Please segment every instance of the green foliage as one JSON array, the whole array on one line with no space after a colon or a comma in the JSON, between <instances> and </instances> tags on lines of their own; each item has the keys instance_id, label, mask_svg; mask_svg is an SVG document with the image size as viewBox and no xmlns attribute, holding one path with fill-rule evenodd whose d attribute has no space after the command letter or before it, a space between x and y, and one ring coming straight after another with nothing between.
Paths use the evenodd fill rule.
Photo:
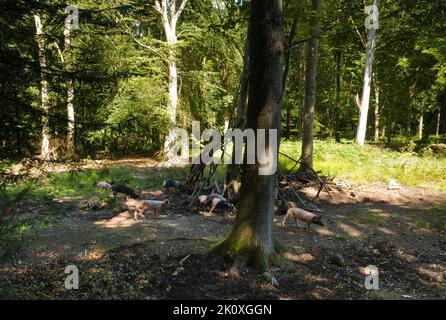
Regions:
<instances>
[{"instance_id":1,"label":"green foliage","mask_svg":"<svg viewBox=\"0 0 446 320\"><path fill-rule=\"evenodd\" d=\"M352 142L335 143L334 141L323 141L317 140L315 143L314 165L316 170L322 170L324 175L340 177L355 183L363 183L377 181L387 182L391 179L395 179L399 182L405 185L418 186L423 186L438 190L446 190L446 158L440 158L429 156L418 156L408 152L397 152L377 146L366 146L364 149L359 147ZM297 159L302 145L298 142L285 141L281 145L281 151ZM290 170L293 164L284 157L279 157L279 167Z\"/></svg>"}]
</instances>

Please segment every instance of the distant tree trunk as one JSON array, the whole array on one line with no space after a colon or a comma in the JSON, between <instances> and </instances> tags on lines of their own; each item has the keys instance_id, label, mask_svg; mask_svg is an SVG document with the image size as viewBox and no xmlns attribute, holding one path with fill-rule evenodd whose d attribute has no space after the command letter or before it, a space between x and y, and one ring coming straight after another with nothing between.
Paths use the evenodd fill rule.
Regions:
<instances>
[{"instance_id":1,"label":"distant tree trunk","mask_svg":"<svg viewBox=\"0 0 446 320\"><path fill-rule=\"evenodd\" d=\"M436 137L439 137L440 133L441 115L441 108L440 106L438 112L437 116L437 120L436 133Z\"/></svg>"},{"instance_id":2,"label":"distant tree trunk","mask_svg":"<svg viewBox=\"0 0 446 320\"><path fill-rule=\"evenodd\" d=\"M48 82L46 78L47 68L46 56L45 51L46 44L45 43L45 37L43 33L43 27L40 14L36 13L35 12L34 17L36 29L36 37L38 46L39 62L41 77L40 86L41 96L41 100L40 104L43 112L42 119L42 125L41 148L41 156L44 160L48 157L49 153L50 127L49 129L49 113L48 90Z\"/></svg>"},{"instance_id":3,"label":"distant tree trunk","mask_svg":"<svg viewBox=\"0 0 446 320\"><path fill-rule=\"evenodd\" d=\"M177 43L177 39L176 28L178 20L186 5L189 0L183 0L178 9L177 8L175 0L171 1L165 0L155 0L155 8L161 16L162 23L169 49L168 76L168 94L169 98L168 103L167 110L169 118L168 131L164 145L164 152L170 162L175 162L176 156L171 151L175 141L175 136L176 118L178 103L178 73L176 59L175 47Z\"/></svg>"},{"instance_id":4,"label":"distant tree trunk","mask_svg":"<svg viewBox=\"0 0 446 320\"><path fill-rule=\"evenodd\" d=\"M380 116L380 93L379 84L377 80L375 78L375 88L374 86L375 92L375 108L374 112L375 116L375 121L374 130L375 128L374 135L374 140L375 142L379 140L379 136Z\"/></svg>"},{"instance_id":5,"label":"distant tree trunk","mask_svg":"<svg viewBox=\"0 0 446 320\"><path fill-rule=\"evenodd\" d=\"M419 139L422 139L423 137L424 121L424 112L422 111L420 115L419 122L419 126L418 133Z\"/></svg>"},{"instance_id":6,"label":"distant tree trunk","mask_svg":"<svg viewBox=\"0 0 446 320\"><path fill-rule=\"evenodd\" d=\"M300 60L299 71L300 75L299 80L299 95L301 98L301 103L298 111L297 128L297 138L302 138L303 134L303 126L304 106L303 108L305 101L305 78L306 74L305 43L301 43L300 46Z\"/></svg>"},{"instance_id":7,"label":"distant tree trunk","mask_svg":"<svg viewBox=\"0 0 446 320\"><path fill-rule=\"evenodd\" d=\"M66 82L67 88L67 138L66 136L67 144L67 150L70 157L75 154L75 131L75 122L74 99L74 87L73 80L70 75ZM64 31L64 52L67 53L69 52L71 44L71 29L65 26ZM65 70L70 72L71 70L70 58L65 59Z\"/></svg>"},{"instance_id":8,"label":"distant tree trunk","mask_svg":"<svg viewBox=\"0 0 446 320\"><path fill-rule=\"evenodd\" d=\"M292 51L291 47L292 45L297 31L298 19L299 18L295 17L292 25L288 39L287 48L285 55L285 65L283 79L282 102L286 93L288 77L289 77L289 73L291 62L292 55ZM291 104L287 104L286 121L286 140L290 140L291 124Z\"/></svg>"},{"instance_id":9,"label":"distant tree trunk","mask_svg":"<svg viewBox=\"0 0 446 320\"><path fill-rule=\"evenodd\" d=\"M280 114L281 110L280 98L282 94L282 60L284 48L283 33L282 0L252 0L249 30L250 65L249 72L249 95L247 127L254 129L276 129L280 134ZM250 265L261 271L265 271L269 269L270 258L274 253L272 234L273 215L276 174L270 175L259 175L258 170L261 167L257 159L256 164L249 165L245 163L243 169L241 195L235 224L226 239L214 247L214 251L231 256L234 260L236 265ZM266 149L272 150L267 144Z\"/></svg>"},{"instance_id":10,"label":"distant tree trunk","mask_svg":"<svg viewBox=\"0 0 446 320\"><path fill-rule=\"evenodd\" d=\"M357 127L356 143L361 146L364 146L365 142L367 127L367 122L369 106L370 95L372 78L373 66L374 59L376 47L376 28L370 28L368 32L368 41L366 51L366 63L364 75L364 80L362 98L360 104L360 114L358 128ZM373 4L377 6L379 5L379 0L374 0Z\"/></svg>"},{"instance_id":11,"label":"distant tree trunk","mask_svg":"<svg viewBox=\"0 0 446 320\"><path fill-rule=\"evenodd\" d=\"M336 67L336 101L334 113L334 132L335 140L340 143L340 123L341 101L341 68L342 52L340 51L336 51L335 55Z\"/></svg>"},{"instance_id":12,"label":"distant tree trunk","mask_svg":"<svg viewBox=\"0 0 446 320\"><path fill-rule=\"evenodd\" d=\"M312 7L313 11L312 24L313 29L312 33L312 37L308 44L306 56L306 65L305 88L305 97L303 109L303 129L302 152L302 159L308 167L313 167L313 141L314 119L316 92L316 78L317 56L320 30L319 25L319 13L322 2L322 0L312 0ZM307 166L301 166L301 170L307 170Z\"/></svg>"}]
</instances>

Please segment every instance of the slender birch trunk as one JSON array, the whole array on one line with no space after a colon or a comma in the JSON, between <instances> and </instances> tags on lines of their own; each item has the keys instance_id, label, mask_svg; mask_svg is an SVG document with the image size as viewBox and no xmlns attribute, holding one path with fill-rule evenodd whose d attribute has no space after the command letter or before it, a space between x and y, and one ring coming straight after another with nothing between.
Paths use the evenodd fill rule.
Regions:
<instances>
[{"instance_id":1,"label":"slender birch trunk","mask_svg":"<svg viewBox=\"0 0 446 320\"><path fill-rule=\"evenodd\" d=\"M73 156L75 152L75 131L75 121L74 98L74 87L73 78L69 77L66 84L67 88L67 136L66 138L68 155ZM71 29L65 26L64 31L64 52L67 53L69 52L71 45ZM65 59L65 71L71 71L70 59Z\"/></svg>"},{"instance_id":2,"label":"slender birch trunk","mask_svg":"<svg viewBox=\"0 0 446 320\"><path fill-rule=\"evenodd\" d=\"M46 45L45 42L45 37L43 33L43 27L41 17L39 13L35 13L34 18L36 29L36 39L38 47L39 62L41 77L40 83L41 99L40 104L43 112L42 119L42 125L41 148L41 157L45 160L49 155L49 144L50 136L49 119L48 86L48 82L46 77L47 69L47 64L45 52Z\"/></svg>"},{"instance_id":3,"label":"slender birch trunk","mask_svg":"<svg viewBox=\"0 0 446 320\"><path fill-rule=\"evenodd\" d=\"M170 162L175 162L176 156L171 151L175 141L175 135L176 119L178 104L178 72L177 68L175 47L177 43L177 38L176 29L178 20L186 5L189 0L183 0L180 6L177 9L176 0L155 0L155 8L161 16L162 23L169 49L168 70L168 94L169 98L168 103L167 110L169 118L168 131L164 145L164 152Z\"/></svg>"},{"instance_id":4,"label":"slender birch trunk","mask_svg":"<svg viewBox=\"0 0 446 320\"><path fill-rule=\"evenodd\" d=\"M372 27L368 32L368 41L366 51L366 63L364 75L364 80L362 98L360 102L360 114L358 128L357 127L356 143L361 146L364 146L365 142L367 127L367 120L368 116L369 106L371 87L373 68L373 64L375 56L376 46L376 29ZM374 0L373 4L376 6L379 6L379 0Z\"/></svg>"},{"instance_id":5,"label":"slender birch trunk","mask_svg":"<svg viewBox=\"0 0 446 320\"><path fill-rule=\"evenodd\" d=\"M422 111L420 115L419 122L419 126L418 133L419 139L422 139L423 137L424 121L424 112Z\"/></svg>"},{"instance_id":6,"label":"slender birch trunk","mask_svg":"<svg viewBox=\"0 0 446 320\"><path fill-rule=\"evenodd\" d=\"M379 136L380 116L380 90L378 81L377 81L375 77L375 87L374 85L375 93L375 108L374 112L375 116L375 120L374 129L375 129L374 136L374 140L375 142L379 140Z\"/></svg>"}]
</instances>

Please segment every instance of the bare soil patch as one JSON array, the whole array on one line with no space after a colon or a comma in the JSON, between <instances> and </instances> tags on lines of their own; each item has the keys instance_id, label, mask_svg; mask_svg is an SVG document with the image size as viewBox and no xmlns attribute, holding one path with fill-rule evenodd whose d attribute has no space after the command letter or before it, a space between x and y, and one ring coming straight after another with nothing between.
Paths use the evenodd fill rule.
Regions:
<instances>
[{"instance_id":1,"label":"bare soil patch","mask_svg":"<svg viewBox=\"0 0 446 320\"><path fill-rule=\"evenodd\" d=\"M406 188L390 192L383 183L358 187L344 192L332 190L333 200L322 192L319 204L322 209L326 227L312 226L310 231L290 225L281 227L281 216L276 217L274 236L284 244L288 250L281 262L271 270L281 284L277 287L268 283L262 275L248 268L237 273L232 272L230 260L206 254L210 245L226 235L235 218L229 214L219 213L211 215L187 208L186 201L180 194L169 194L174 204L170 210L160 215L147 215L146 219L136 221L126 212L119 213L105 210L93 213L80 210L75 202L46 204L35 208L32 214L36 216L49 209L62 211L60 216L43 228L28 235L22 258L14 264L9 263L0 267L0 298L67 299L332 299L446 299L446 194L419 188ZM80 290L69 291L64 288L64 268L72 263L80 269ZM369 265L378 266L380 273L380 289L371 291L364 288L364 268ZM159 190L146 190L153 198L166 196ZM311 187L303 190L310 199L317 192ZM337 254L342 256L344 263L334 263L332 257Z\"/></svg>"}]
</instances>

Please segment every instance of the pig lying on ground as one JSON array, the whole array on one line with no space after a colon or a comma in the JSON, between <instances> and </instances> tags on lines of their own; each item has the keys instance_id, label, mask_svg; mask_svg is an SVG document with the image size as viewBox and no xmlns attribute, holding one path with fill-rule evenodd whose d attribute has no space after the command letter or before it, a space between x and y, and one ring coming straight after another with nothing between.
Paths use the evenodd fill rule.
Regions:
<instances>
[{"instance_id":1,"label":"pig lying on ground","mask_svg":"<svg viewBox=\"0 0 446 320\"><path fill-rule=\"evenodd\" d=\"M211 205L213 200L216 199L223 200L221 201L227 201L223 196L218 194L213 193L209 195L201 195L197 197L198 205L198 209L206 209L207 206Z\"/></svg>"},{"instance_id":2,"label":"pig lying on ground","mask_svg":"<svg viewBox=\"0 0 446 320\"><path fill-rule=\"evenodd\" d=\"M212 213L214 209L231 209L231 211L234 207L235 206L228 201L224 199L222 199L218 197L214 197L211 201L211 208L209 212L210 215Z\"/></svg>"},{"instance_id":3,"label":"pig lying on ground","mask_svg":"<svg viewBox=\"0 0 446 320\"><path fill-rule=\"evenodd\" d=\"M291 217L293 217L295 222L300 229L300 226L298 220L300 220L307 223L308 229L312 223L315 224L322 226L325 226L322 220L322 216L321 215L317 215L311 212L309 212L299 208L289 208L282 222L282 226L285 226L287 220Z\"/></svg>"}]
</instances>

